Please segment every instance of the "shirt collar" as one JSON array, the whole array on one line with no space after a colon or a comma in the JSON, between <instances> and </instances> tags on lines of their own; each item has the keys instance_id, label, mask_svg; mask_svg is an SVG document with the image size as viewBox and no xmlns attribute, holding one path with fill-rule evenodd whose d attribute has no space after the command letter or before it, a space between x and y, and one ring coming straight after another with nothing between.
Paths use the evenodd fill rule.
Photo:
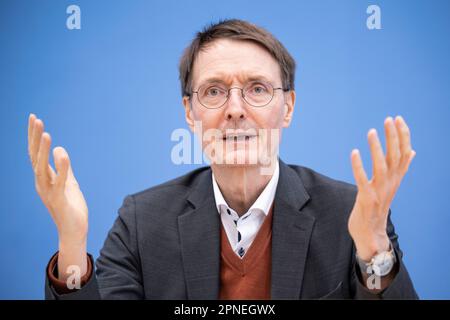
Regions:
<instances>
[{"instance_id":1,"label":"shirt collar","mask_svg":"<svg viewBox=\"0 0 450 320\"><path fill-rule=\"evenodd\" d=\"M267 216L274 199L276 191L279 178L279 163L277 159L274 172L271 178L266 186L262 192L254 203L250 208L248 212L252 212L255 208L260 210ZM226 208L230 208L226 201L225 201L214 176L214 173L212 173L213 188L215 200L219 214L221 213L220 207L224 206Z\"/></svg>"}]
</instances>

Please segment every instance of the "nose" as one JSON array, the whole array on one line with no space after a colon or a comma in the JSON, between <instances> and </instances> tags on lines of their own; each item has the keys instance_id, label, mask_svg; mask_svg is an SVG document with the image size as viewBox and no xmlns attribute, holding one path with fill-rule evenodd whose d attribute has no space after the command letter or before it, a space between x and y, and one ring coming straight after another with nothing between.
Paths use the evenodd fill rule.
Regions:
<instances>
[{"instance_id":1,"label":"nose","mask_svg":"<svg viewBox=\"0 0 450 320\"><path fill-rule=\"evenodd\" d=\"M246 112L246 108L245 101L243 100L241 88L233 87L229 89L229 94L228 99L225 106L225 118L228 120L232 120L236 121L245 119L247 115Z\"/></svg>"}]
</instances>

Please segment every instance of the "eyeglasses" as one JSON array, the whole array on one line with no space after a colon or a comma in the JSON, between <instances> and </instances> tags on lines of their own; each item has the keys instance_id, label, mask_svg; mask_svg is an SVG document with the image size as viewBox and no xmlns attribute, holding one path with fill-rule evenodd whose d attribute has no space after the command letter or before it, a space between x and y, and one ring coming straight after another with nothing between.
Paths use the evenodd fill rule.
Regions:
<instances>
[{"instance_id":1,"label":"eyeglasses","mask_svg":"<svg viewBox=\"0 0 450 320\"><path fill-rule=\"evenodd\" d=\"M275 90L282 90L285 92L290 90L280 87L275 88L268 82L260 80L248 82L243 88L235 87L227 88L224 84L215 82L207 83L200 86L197 91L191 91L195 93L201 105L209 109L216 109L222 107L227 101L230 95L230 90L235 89L240 89L242 97L247 104L254 107L263 107L269 104L273 98Z\"/></svg>"}]
</instances>

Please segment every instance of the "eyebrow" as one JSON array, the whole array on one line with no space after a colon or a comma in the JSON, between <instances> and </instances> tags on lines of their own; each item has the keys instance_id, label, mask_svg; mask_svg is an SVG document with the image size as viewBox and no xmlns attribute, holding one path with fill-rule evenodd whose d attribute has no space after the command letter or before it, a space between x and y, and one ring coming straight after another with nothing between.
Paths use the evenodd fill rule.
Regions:
<instances>
[{"instance_id":1,"label":"eyebrow","mask_svg":"<svg viewBox=\"0 0 450 320\"><path fill-rule=\"evenodd\" d=\"M201 81L197 82L199 83L199 86L205 83L216 82L223 83L227 83L226 76L220 77L222 76L212 76L206 78ZM273 81L268 79L266 76L259 74L254 74L250 75L246 75L243 77L246 81L247 83L248 81L263 80L272 83Z\"/></svg>"}]
</instances>

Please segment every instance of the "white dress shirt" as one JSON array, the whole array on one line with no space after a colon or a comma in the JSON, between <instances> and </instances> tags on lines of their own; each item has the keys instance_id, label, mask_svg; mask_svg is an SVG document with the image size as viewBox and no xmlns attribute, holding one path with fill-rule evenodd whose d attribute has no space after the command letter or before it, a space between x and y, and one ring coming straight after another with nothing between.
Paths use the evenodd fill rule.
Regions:
<instances>
[{"instance_id":1,"label":"white dress shirt","mask_svg":"<svg viewBox=\"0 0 450 320\"><path fill-rule=\"evenodd\" d=\"M212 173L213 187L216 205L219 213L231 247L236 254L241 258L243 257L251 245L259 230L264 221L264 219L268 214L274 199L279 177L279 164L277 159L274 172L270 180L255 202L245 214L239 217L236 211L229 207L224 198L215 179L214 175Z\"/></svg>"}]
</instances>

